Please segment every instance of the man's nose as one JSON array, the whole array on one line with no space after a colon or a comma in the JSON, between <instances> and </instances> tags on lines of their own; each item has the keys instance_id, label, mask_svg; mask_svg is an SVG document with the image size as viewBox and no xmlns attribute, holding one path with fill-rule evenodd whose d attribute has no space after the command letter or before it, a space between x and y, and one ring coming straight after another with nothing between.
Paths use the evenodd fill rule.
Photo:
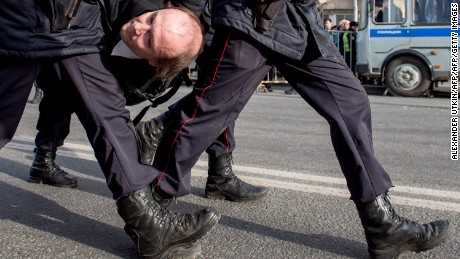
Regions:
<instances>
[{"instance_id":1,"label":"man's nose","mask_svg":"<svg viewBox=\"0 0 460 259\"><path fill-rule=\"evenodd\" d=\"M143 23L135 22L134 21L133 28L136 36L138 36L144 34L145 32L150 30L151 26Z\"/></svg>"}]
</instances>

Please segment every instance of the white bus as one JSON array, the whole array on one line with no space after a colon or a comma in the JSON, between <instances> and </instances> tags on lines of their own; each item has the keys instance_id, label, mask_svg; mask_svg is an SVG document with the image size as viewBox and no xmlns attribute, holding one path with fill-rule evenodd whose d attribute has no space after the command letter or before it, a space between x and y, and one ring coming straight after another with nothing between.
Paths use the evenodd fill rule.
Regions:
<instances>
[{"instance_id":1,"label":"white bus","mask_svg":"<svg viewBox=\"0 0 460 259\"><path fill-rule=\"evenodd\" d=\"M357 52L356 71L359 76L382 79L392 94L402 96L421 96L426 94L440 82L450 80L450 61L450 3L459 3L459 0L361 0L359 7L360 18L356 44Z\"/></svg>"}]
</instances>

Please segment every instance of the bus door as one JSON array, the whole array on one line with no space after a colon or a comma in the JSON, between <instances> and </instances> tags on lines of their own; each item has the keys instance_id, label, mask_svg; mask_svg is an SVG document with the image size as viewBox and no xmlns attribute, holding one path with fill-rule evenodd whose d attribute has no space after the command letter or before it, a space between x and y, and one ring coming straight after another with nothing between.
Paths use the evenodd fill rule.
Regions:
<instances>
[{"instance_id":1,"label":"bus door","mask_svg":"<svg viewBox=\"0 0 460 259\"><path fill-rule=\"evenodd\" d=\"M407 1L413 1L411 0L374 0L372 11L373 19L371 23L369 23L370 27L370 52L378 55L378 53L387 53L403 48L408 48L410 41L410 30L408 26L409 22L406 15L408 7Z\"/></svg>"}]
</instances>

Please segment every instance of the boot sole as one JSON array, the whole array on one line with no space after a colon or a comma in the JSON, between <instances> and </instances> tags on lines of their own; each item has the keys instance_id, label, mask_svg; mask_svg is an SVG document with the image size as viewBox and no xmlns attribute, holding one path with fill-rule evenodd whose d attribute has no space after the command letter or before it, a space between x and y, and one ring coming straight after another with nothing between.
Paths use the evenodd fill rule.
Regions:
<instances>
[{"instance_id":1,"label":"boot sole","mask_svg":"<svg viewBox=\"0 0 460 259\"><path fill-rule=\"evenodd\" d=\"M165 256L158 257L156 256L142 256L143 258L150 259L154 259L158 258L165 259L194 259L198 257L201 253L202 249L200 244L192 243L193 244L183 245L179 245L172 247L163 253L167 255Z\"/></svg>"},{"instance_id":2,"label":"boot sole","mask_svg":"<svg viewBox=\"0 0 460 259\"><path fill-rule=\"evenodd\" d=\"M196 232L191 236L185 239L174 242L167 245L157 253L149 255L140 255L150 259L161 259L170 258L168 259L177 258L193 258L200 254L196 254L197 250L195 247L194 243L200 239L215 226L218 222L221 216L220 212L216 212L215 214L209 221L205 226ZM137 241L138 235L131 229L125 224L124 230L128 234L137 246ZM200 249L199 253L201 253L201 245ZM191 250L187 249L194 248ZM180 257L176 257L179 255Z\"/></svg>"},{"instance_id":3,"label":"boot sole","mask_svg":"<svg viewBox=\"0 0 460 259\"><path fill-rule=\"evenodd\" d=\"M452 226L449 222L449 226L443 235L434 240L428 245L421 247L416 247L409 245L390 249L382 250L378 250L368 249L369 254L372 259L390 259L397 258L404 253L412 251L417 253L429 250L441 244L445 241L450 238L454 231Z\"/></svg>"},{"instance_id":4,"label":"boot sole","mask_svg":"<svg viewBox=\"0 0 460 259\"><path fill-rule=\"evenodd\" d=\"M56 184L42 179L37 177L33 177L31 175L27 181L33 183L39 184L41 183L57 187L68 188L73 188L77 187L77 182L73 183L75 184L66 185Z\"/></svg>"},{"instance_id":5,"label":"boot sole","mask_svg":"<svg viewBox=\"0 0 460 259\"><path fill-rule=\"evenodd\" d=\"M230 201L242 203L247 202L252 202L260 200L267 196L268 192L268 191L260 196L248 198L243 198L234 196L221 191L205 191L205 196L210 199L215 200L228 200Z\"/></svg>"},{"instance_id":6,"label":"boot sole","mask_svg":"<svg viewBox=\"0 0 460 259\"><path fill-rule=\"evenodd\" d=\"M171 259L193 259L197 257L201 254L202 250L201 248L201 244L193 243L189 246L181 247L175 247L177 248L166 257L166 258Z\"/></svg>"}]
</instances>

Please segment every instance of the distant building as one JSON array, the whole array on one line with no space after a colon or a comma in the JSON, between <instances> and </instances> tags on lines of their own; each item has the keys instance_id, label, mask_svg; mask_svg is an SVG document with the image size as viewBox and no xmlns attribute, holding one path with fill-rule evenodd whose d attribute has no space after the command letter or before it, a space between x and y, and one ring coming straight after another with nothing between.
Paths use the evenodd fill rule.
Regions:
<instances>
[{"instance_id":1,"label":"distant building","mask_svg":"<svg viewBox=\"0 0 460 259\"><path fill-rule=\"evenodd\" d=\"M333 25L338 25L339 21L345 19L351 21L355 21L354 6L354 2L359 0L319 0L321 10L323 19L330 18L332 21Z\"/></svg>"}]
</instances>

